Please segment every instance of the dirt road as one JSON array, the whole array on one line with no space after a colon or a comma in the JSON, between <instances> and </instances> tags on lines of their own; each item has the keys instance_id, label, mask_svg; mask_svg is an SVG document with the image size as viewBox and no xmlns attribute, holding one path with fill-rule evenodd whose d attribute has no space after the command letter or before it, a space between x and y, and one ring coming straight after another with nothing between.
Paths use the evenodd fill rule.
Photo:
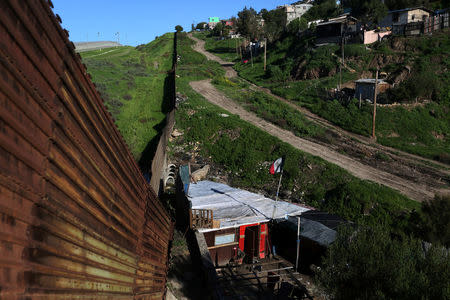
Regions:
<instances>
[{"instance_id":1,"label":"dirt road","mask_svg":"<svg viewBox=\"0 0 450 300\"><path fill-rule=\"evenodd\" d=\"M226 72L226 77L228 78L237 77L237 73L233 68L234 63L230 62L223 61L221 58L216 56L205 50L205 41L193 37L191 33L187 34L191 39L195 41L196 43L193 47L194 50L206 56L208 60L211 60L216 61L221 64L224 68Z\"/></svg>"},{"instance_id":2,"label":"dirt road","mask_svg":"<svg viewBox=\"0 0 450 300\"><path fill-rule=\"evenodd\" d=\"M366 138L346 131L282 98L275 96L279 100L285 102L304 113L311 120L326 128L334 135L333 143L301 138L296 136L292 133L266 121L249 112L224 95L213 86L208 79L190 83L194 90L201 94L209 101L237 115L272 135L303 151L322 158L343 168L359 178L369 180L392 188L417 201L421 201L433 198L435 193L450 193L449 184L449 170L430 166L426 159L418 158L409 154L404 155L397 150L375 144ZM232 67L232 63L228 63L204 50L204 41L193 38L197 43L193 49L203 54L209 59L217 61L226 69L228 78L238 76ZM367 153L381 153L388 155L391 160L382 162L373 155L367 155ZM252 85L252 89L257 89L272 94L268 90Z\"/></svg>"}]
</instances>

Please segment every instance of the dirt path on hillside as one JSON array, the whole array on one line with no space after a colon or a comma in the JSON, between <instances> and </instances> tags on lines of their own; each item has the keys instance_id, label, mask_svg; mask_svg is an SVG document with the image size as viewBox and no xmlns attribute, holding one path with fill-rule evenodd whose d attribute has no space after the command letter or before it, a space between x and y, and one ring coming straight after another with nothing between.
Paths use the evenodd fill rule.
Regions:
<instances>
[{"instance_id":1,"label":"dirt path on hillside","mask_svg":"<svg viewBox=\"0 0 450 300\"><path fill-rule=\"evenodd\" d=\"M206 56L208 60L211 60L216 61L221 64L224 68L226 72L225 76L228 78L237 77L237 73L233 68L234 63L230 62L227 62L205 50L205 41L201 40L197 38L193 37L191 33L187 34L191 39L195 41L196 43L193 47L194 50Z\"/></svg>"},{"instance_id":2,"label":"dirt path on hillside","mask_svg":"<svg viewBox=\"0 0 450 300\"><path fill-rule=\"evenodd\" d=\"M273 95L280 100L299 110L311 120L326 128L330 137L325 139L313 138L304 139L296 136L292 133L266 121L249 112L224 95L213 86L209 80L190 83L192 87L209 101L239 116L245 120L301 150L320 157L345 169L359 178L370 180L397 190L414 200L421 201L433 198L435 193L450 193L449 185L450 178L448 169L437 168L432 166L424 159L408 154L404 155L398 150L372 143L370 139L345 131L340 128L283 98ZM238 76L230 64L204 50L204 41L191 37L197 42L194 49L211 59L217 61L227 69L227 76ZM388 160L381 160L377 158L380 152L387 156ZM252 89L257 89L271 94L269 90L252 85Z\"/></svg>"},{"instance_id":3,"label":"dirt path on hillside","mask_svg":"<svg viewBox=\"0 0 450 300\"><path fill-rule=\"evenodd\" d=\"M327 147L296 136L292 133L266 121L247 111L230 99L225 96L212 85L209 80L203 80L190 83L191 87L197 92L204 96L210 102L232 113L240 116L240 118L252 124L285 142L290 144L296 148L316 156L318 156L345 169L354 175L360 178L376 182L390 187L399 191L405 195L415 200L420 201L434 197L435 191L429 187L406 180L399 177L363 164L349 157L331 150Z\"/></svg>"},{"instance_id":4,"label":"dirt path on hillside","mask_svg":"<svg viewBox=\"0 0 450 300\"><path fill-rule=\"evenodd\" d=\"M403 159L410 160L412 162L421 164L426 163L427 165L432 164L436 165L442 168L442 173L448 176L450 175L450 166L440 162L422 157L393 148L374 143L371 138L347 131L325 119L313 113L307 109L296 104L284 98L274 94L267 88L258 86L240 77L240 79L248 83L252 89L264 92L287 104L293 108L303 113L306 118L324 127L332 130L339 134L345 135L355 139L364 144L372 149L377 149L389 152L389 154ZM189 37L197 43L193 46L194 50L201 53L206 56L210 60L218 61L226 70L226 77L230 78L239 76L233 68L234 63L230 62L227 62L205 50L205 41L199 39L192 36L192 34L188 34Z\"/></svg>"}]
</instances>

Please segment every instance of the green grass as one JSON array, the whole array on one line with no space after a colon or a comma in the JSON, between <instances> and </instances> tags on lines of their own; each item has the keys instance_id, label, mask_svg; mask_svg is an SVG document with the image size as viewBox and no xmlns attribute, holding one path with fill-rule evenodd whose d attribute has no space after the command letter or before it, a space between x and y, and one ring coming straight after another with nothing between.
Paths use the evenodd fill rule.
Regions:
<instances>
[{"instance_id":1,"label":"green grass","mask_svg":"<svg viewBox=\"0 0 450 300\"><path fill-rule=\"evenodd\" d=\"M205 49L210 52L218 56L224 60L232 62L235 61L239 61L240 57L236 51L236 47L244 40L242 38L232 39L227 39L221 40L217 37L210 36L209 32L198 32L193 34L196 37L200 39L205 40Z\"/></svg>"},{"instance_id":2,"label":"green grass","mask_svg":"<svg viewBox=\"0 0 450 300\"><path fill-rule=\"evenodd\" d=\"M280 102L274 97L262 92L249 90L248 86L245 82L237 80L235 81L231 81L225 78L216 77L212 82L217 88L234 101L241 104L246 110L251 111L260 117L284 129L292 131L296 135L302 137L318 137L323 135L325 131L324 128L306 119L302 113L285 103Z\"/></svg>"},{"instance_id":3,"label":"green grass","mask_svg":"<svg viewBox=\"0 0 450 300\"><path fill-rule=\"evenodd\" d=\"M220 84L231 90L227 92L238 94L241 88L238 84L222 80L224 72L217 63L209 61L191 49L192 42L186 36L179 36L178 53L182 57L178 68L177 91L187 96L188 100L179 106L176 116L176 127L184 132L183 136L173 141L171 145L171 155L177 149L191 150L198 146L202 157L206 158L227 173L232 185L252 190L264 190L269 197L273 197L276 191L278 176L269 175L268 169L272 161L282 155L287 157L281 192L282 198L290 198L339 215L356 222L369 224L382 223L400 231L404 230L408 225L408 217L404 217L406 211L420 208L420 204L411 200L391 189L356 178L344 170L321 159L298 150L235 116L224 117L220 114L228 113L220 108L211 104L189 86L190 81L211 78L224 81ZM272 100L258 95L256 101L261 101L261 107L270 106Z\"/></svg>"},{"instance_id":4,"label":"green grass","mask_svg":"<svg viewBox=\"0 0 450 300\"><path fill-rule=\"evenodd\" d=\"M386 94L381 96L389 101L411 101L415 99L433 99L432 103L409 109L397 107L380 107L377 111L377 139L379 143L422 156L448 163L450 159L450 74L447 70L450 66L450 38L447 31L430 37L401 38L372 45L370 52L362 45L346 45L345 49L347 64L357 72L352 73L347 70L343 71L343 82L357 80L362 72L374 72L373 60L387 61L382 70L390 74L398 73L407 65L413 68L411 77ZM310 39L297 40L292 37L288 37L268 47L268 72L263 71L262 56L255 57L253 67L249 64L238 63L235 67L240 76L256 84L271 89L273 93L293 101L345 129L366 136L371 136L372 106L364 103L360 110L357 101L345 101L329 100L329 91L339 85L339 74L333 74L338 66L338 58L341 54L338 46L326 46L312 49ZM316 76L320 78L300 80L302 76Z\"/></svg>"},{"instance_id":5,"label":"green grass","mask_svg":"<svg viewBox=\"0 0 450 300\"><path fill-rule=\"evenodd\" d=\"M173 33L168 33L148 44L135 47L123 47L85 52L81 54L83 61L86 65L97 88L101 93L107 107L114 117L119 130L129 146L134 156L138 161L148 142L159 134L167 112L168 94L165 85L168 71L172 68L173 48Z\"/></svg>"}]
</instances>

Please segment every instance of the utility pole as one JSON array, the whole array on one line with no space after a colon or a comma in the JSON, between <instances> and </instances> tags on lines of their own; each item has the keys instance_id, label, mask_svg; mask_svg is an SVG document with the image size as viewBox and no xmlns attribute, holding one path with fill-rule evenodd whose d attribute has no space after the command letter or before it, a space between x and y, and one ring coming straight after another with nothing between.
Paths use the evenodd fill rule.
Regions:
<instances>
[{"instance_id":1,"label":"utility pole","mask_svg":"<svg viewBox=\"0 0 450 300\"><path fill-rule=\"evenodd\" d=\"M340 67L340 73L339 86L339 90L342 90L342 71L344 64L344 48L345 36L344 34L341 38L341 49L342 57Z\"/></svg>"},{"instance_id":2,"label":"utility pole","mask_svg":"<svg viewBox=\"0 0 450 300\"><path fill-rule=\"evenodd\" d=\"M242 61L243 58L242 53L242 43L244 42L240 41L239 44L239 50L240 60Z\"/></svg>"},{"instance_id":3,"label":"utility pole","mask_svg":"<svg viewBox=\"0 0 450 300\"><path fill-rule=\"evenodd\" d=\"M274 207L272 215L272 219L273 221L275 217L276 207L277 203L280 189L281 185L282 178L283 176L283 171L285 170L281 169L281 173L280 175L279 182L276 195L275 200Z\"/></svg>"},{"instance_id":4,"label":"utility pole","mask_svg":"<svg viewBox=\"0 0 450 300\"><path fill-rule=\"evenodd\" d=\"M378 68L376 72L375 86L374 93L373 114L373 118L372 135L372 139L376 141L375 129L376 117L376 113L377 95L378 77Z\"/></svg>"},{"instance_id":5,"label":"utility pole","mask_svg":"<svg viewBox=\"0 0 450 300\"><path fill-rule=\"evenodd\" d=\"M299 256L300 240L300 217L297 217L297 244L296 261L296 265L295 269L297 273L298 271Z\"/></svg>"},{"instance_id":6,"label":"utility pole","mask_svg":"<svg viewBox=\"0 0 450 300\"><path fill-rule=\"evenodd\" d=\"M266 71L267 55L267 38L265 38L264 41L264 71Z\"/></svg>"},{"instance_id":7,"label":"utility pole","mask_svg":"<svg viewBox=\"0 0 450 300\"><path fill-rule=\"evenodd\" d=\"M344 47L345 43L345 33L342 41L342 46L341 46L342 48L342 52L341 50L342 54L342 64L344 67L345 63L345 54L344 56L345 52L343 51L345 51Z\"/></svg>"},{"instance_id":8,"label":"utility pole","mask_svg":"<svg viewBox=\"0 0 450 300\"><path fill-rule=\"evenodd\" d=\"M253 69L253 57L252 50L252 46L251 41L249 45L250 45L250 49L251 63Z\"/></svg>"},{"instance_id":9,"label":"utility pole","mask_svg":"<svg viewBox=\"0 0 450 300\"><path fill-rule=\"evenodd\" d=\"M97 41L100 41L100 32L97 33L98 37ZM100 51L102 51L102 49L100 46Z\"/></svg>"},{"instance_id":10,"label":"utility pole","mask_svg":"<svg viewBox=\"0 0 450 300\"><path fill-rule=\"evenodd\" d=\"M120 43L120 34L121 33L117 32L115 34L117 37L117 41L119 45Z\"/></svg>"}]
</instances>

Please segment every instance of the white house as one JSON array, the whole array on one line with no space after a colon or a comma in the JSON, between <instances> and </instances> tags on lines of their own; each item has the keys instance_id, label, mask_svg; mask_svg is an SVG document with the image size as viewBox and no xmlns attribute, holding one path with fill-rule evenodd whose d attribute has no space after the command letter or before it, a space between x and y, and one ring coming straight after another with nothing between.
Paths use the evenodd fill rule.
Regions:
<instances>
[{"instance_id":1,"label":"white house","mask_svg":"<svg viewBox=\"0 0 450 300\"><path fill-rule=\"evenodd\" d=\"M278 9L284 9L286 13L287 17L287 24L296 19L298 19L310 9L313 5L311 4L294 4L290 5L286 4L287 5L279 6Z\"/></svg>"}]
</instances>

